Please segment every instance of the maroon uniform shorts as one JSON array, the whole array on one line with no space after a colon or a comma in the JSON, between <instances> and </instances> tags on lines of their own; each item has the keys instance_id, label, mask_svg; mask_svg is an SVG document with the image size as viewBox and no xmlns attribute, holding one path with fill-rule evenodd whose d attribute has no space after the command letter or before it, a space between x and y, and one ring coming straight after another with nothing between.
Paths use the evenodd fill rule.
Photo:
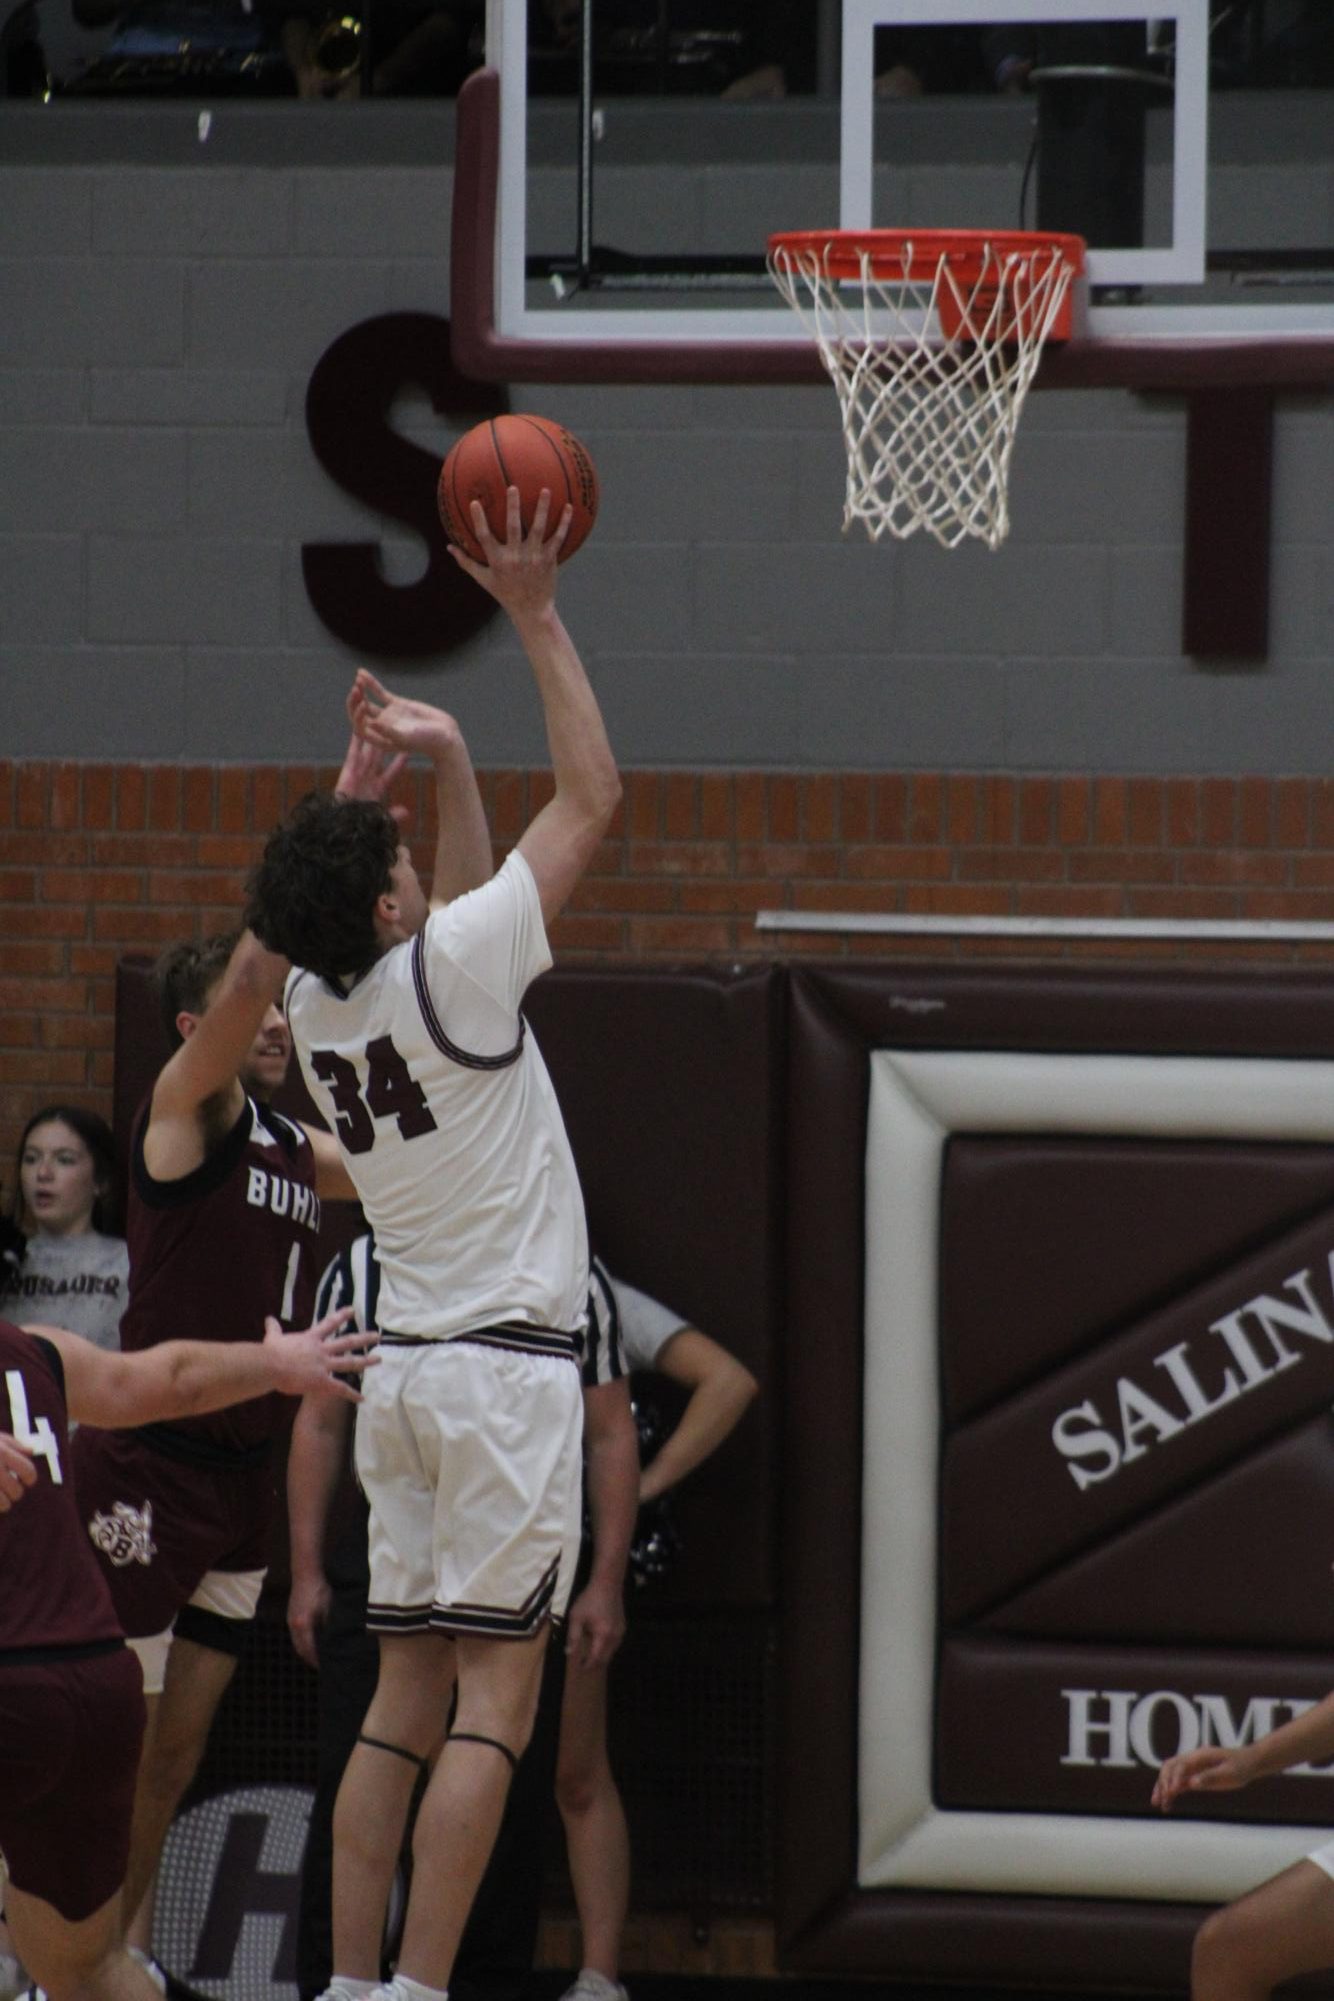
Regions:
<instances>
[{"instance_id":1,"label":"maroon uniform shorts","mask_svg":"<svg viewBox=\"0 0 1334 2001\"><path fill-rule=\"evenodd\" d=\"M210 1571L256 1572L266 1569L279 1497L269 1456L217 1463L176 1456L146 1443L134 1432L108 1432L81 1425L71 1440L71 1460L79 1513L100 1560L116 1612L127 1637L139 1640L165 1631Z\"/></svg>"},{"instance_id":2,"label":"maroon uniform shorts","mask_svg":"<svg viewBox=\"0 0 1334 2001\"><path fill-rule=\"evenodd\" d=\"M130 1649L113 1642L109 1648L34 1651L27 1659L16 1652L0 1659L0 1845L13 1886L52 1905L69 1922L80 1922L99 1910L123 1884L127 1863L134 1796L146 1710L139 1664Z\"/></svg>"}]
</instances>

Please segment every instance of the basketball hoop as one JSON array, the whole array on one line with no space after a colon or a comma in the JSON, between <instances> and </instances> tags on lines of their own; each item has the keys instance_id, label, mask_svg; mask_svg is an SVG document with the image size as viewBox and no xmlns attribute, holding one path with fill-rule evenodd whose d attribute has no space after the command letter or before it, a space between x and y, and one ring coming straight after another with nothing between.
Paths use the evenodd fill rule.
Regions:
<instances>
[{"instance_id":1,"label":"basketball hoop","mask_svg":"<svg viewBox=\"0 0 1334 2001\"><path fill-rule=\"evenodd\" d=\"M1078 236L1031 232L903 231L785 232L770 237L767 265L778 288L813 336L839 396L849 466L843 528L860 519L874 541L887 531L902 540L923 527L948 549L972 535L995 550L1009 532L1007 476L1020 412L1047 341L1068 339L1072 320L1071 280L1083 271L1085 244Z\"/></svg>"}]
</instances>

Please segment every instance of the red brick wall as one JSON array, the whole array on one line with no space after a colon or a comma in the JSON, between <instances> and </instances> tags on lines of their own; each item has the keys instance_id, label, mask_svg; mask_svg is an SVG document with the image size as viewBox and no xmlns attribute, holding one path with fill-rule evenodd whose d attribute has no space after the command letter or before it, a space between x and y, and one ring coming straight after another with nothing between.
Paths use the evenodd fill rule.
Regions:
<instances>
[{"instance_id":1,"label":"red brick wall","mask_svg":"<svg viewBox=\"0 0 1334 2001\"><path fill-rule=\"evenodd\" d=\"M697 960L858 953L950 957L967 953L1285 961L1334 957L1319 945L905 939L756 933L753 914L763 907L963 914L1324 920L1334 918L1334 780L1058 777L630 772L618 822L552 940L562 957ZM43 1100L60 1095L110 1112L113 971L117 955L234 924L246 872L266 828L309 786L335 776L309 767L153 766L0 762L0 1178L9 1194L13 1148L23 1121ZM508 848L543 795L544 775L492 770L481 777L497 843ZM420 862L430 861L429 791L419 776L406 790Z\"/></svg>"}]
</instances>

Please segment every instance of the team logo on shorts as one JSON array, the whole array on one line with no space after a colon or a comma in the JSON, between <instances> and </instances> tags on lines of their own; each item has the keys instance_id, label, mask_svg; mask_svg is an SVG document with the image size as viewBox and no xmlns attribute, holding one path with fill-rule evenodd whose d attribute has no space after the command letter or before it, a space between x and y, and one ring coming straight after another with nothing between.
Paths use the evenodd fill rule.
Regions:
<instances>
[{"instance_id":1,"label":"team logo on shorts","mask_svg":"<svg viewBox=\"0 0 1334 2001\"><path fill-rule=\"evenodd\" d=\"M110 1513L96 1513L89 1524L89 1533L94 1546L102 1552L115 1567L123 1567L134 1561L147 1566L158 1552L152 1538L152 1509L150 1501L146 1500L140 1510L125 1502L116 1502Z\"/></svg>"}]
</instances>

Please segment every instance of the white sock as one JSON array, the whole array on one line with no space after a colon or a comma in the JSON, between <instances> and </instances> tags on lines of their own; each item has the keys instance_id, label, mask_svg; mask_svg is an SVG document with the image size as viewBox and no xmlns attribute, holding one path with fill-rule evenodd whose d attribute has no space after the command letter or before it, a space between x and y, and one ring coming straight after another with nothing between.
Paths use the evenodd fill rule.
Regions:
<instances>
[{"instance_id":1,"label":"white sock","mask_svg":"<svg viewBox=\"0 0 1334 2001\"><path fill-rule=\"evenodd\" d=\"M349 1997L351 2001L365 2001L365 1997L374 1991L381 1983L375 1980L359 1979L352 1976L334 1973L330 1981L330 1990L335 1989Z\"/></svg>"},{"instance_id":2,"label":"white sock","mask_svg":"<svg viewBox=\"0 0 1334 2001\"><path fill-rule=\"evenodd\" d=\"M448 2001L448 1990L435 1988L418 1982L400 1972L396 1972L390 1986L400 1989L409 2001Z\"/></svg>"}]
</instances>

